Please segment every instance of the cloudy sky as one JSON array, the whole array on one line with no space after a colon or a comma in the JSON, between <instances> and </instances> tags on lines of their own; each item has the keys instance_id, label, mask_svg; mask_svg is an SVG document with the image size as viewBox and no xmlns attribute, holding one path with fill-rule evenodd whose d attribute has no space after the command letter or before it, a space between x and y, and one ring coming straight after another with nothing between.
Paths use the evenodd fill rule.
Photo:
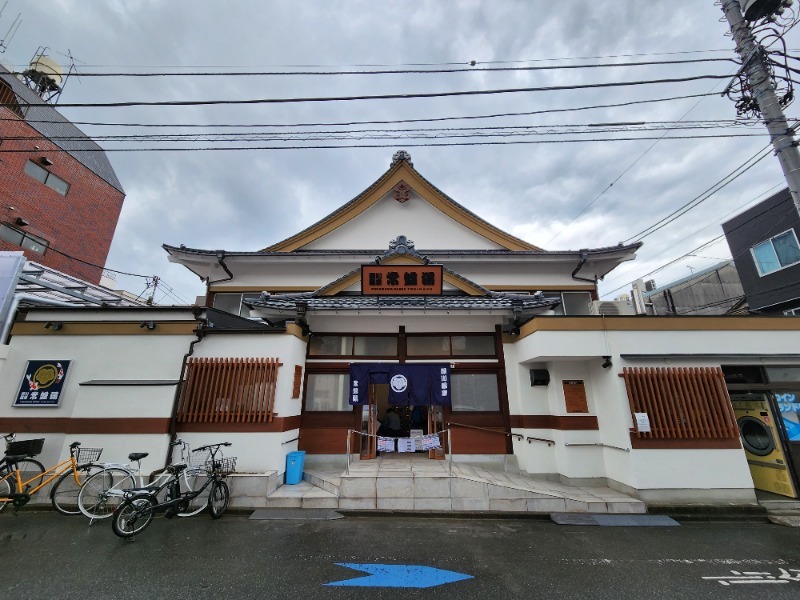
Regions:
<instances>
[{"instance_id":1,"label":"cloudy sky","mask_svg":"<svg viewBox=\"0 0 800 600\"><path fill-rule=\"evenodd\" d=\"M62 107L62 112L105 148L127 194L107 268L162 278L165 284L155 298L160 304L192 300L205 289L194 274L168 262L161 243L209 249L257 250L296 233L356 196L387 170L394 151L406 148L420 173L461 204L502 229L548 250L600 247L642 238L640 234L758 157L769 141L763 126L730 126L737 114L732 101L720 95L730 79L706 77L730 75L738 68L732 61L734 50L721 9L711 0L546 0L289 1L135 0L8 0L0 21L1 36L21 13L21 24L0 59L11 68L22 69L41 47L65 65L73 58L78 74L68 79L59 104L172 101L195 102L433 94L561 86L569 89L407 98L236 104L112 107ZM630 290L629 282L641 276L663 284L731 256L723 239L704 246L722 234L720 223L785 185L777 159L769 155L683 216L646 237L638 259L612 272L600 286L606 299ZM119 286L139 294L146 280L119 275ZM790 54L800 56L799 26L784 37ZM155 77L91 76L100 73L156 73ZM694 80L647 84L634 82L682 78ZM578 87L632 81L626 86ZM107 141L101 136L147 136ZM786 115L797 118L797 105L790 105ZM610 128L608 123L644 123Z\"/></svg>"}]
</instances>

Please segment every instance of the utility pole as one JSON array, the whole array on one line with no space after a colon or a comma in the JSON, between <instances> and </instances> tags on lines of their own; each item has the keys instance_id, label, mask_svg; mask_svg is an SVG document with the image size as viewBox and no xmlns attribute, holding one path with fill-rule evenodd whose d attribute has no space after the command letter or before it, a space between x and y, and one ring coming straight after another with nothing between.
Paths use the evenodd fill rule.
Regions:
<instances>
[{"instance_id":1,"label":"utility pole","mask_svg":"<svg viewBox=\"0 0 800 600\"><path fill-rule=\"evenodd\" d=\"M764 61L763 49L755 39L743 15L739 0L721 0L721 5L736 44L736 50L741 58L746 77L770 135L771 141L784 173L796 209L800 214L800 154L794 136L794 130L789 126L780 104L767 66Z\"/></svg>"}]
</instances>

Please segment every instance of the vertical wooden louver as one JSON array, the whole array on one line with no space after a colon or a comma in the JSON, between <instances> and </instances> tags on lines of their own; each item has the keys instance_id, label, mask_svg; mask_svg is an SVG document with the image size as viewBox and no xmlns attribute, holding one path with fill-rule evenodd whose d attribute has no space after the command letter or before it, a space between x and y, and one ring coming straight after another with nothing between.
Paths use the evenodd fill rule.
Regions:
<instances>
[{"instance_id":1,"label":"vertical wooden louver","mask_svg":"<svg viewBox=\"0 0 800 600\"><path fill-rule=\"evenodd\" d=\"M275 392L278 370L281 365L278 358L213 358L193 357L188 360L185 379L183 383L177 414L177 423L264 423L273 421Z\"/></svg>"},{"instance_id":2,"label":"vertical wooden louver","mask_svg":"<svg viewBox=\"0 0 800 600\"><path fill-rule=\"evenodd\" d=\"M651 428L650 432L633 431L630 437L642 440L695 440L697 447L704 447L703 440L730 440L738 447L739 433L721 368L626 368L623 372L631 413L647 413Z\"/></svg>"}]
</instances>

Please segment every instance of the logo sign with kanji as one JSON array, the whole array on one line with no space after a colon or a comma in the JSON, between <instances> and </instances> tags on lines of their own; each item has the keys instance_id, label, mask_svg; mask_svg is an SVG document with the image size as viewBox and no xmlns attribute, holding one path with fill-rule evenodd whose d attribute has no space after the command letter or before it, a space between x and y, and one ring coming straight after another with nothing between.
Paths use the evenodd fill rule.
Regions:
<instances>
[{"instance_id":1,"label":"logo sign with kanji","mask_svg":"<svg viewBox=\"0 0 800 600\"><path fill-rule=\"evenodd\" d=\"M442 291L443 269L442 265L361 265L361 290L363 295L441 295Z\"/></svg>"},{"instance_id":2,"label":"logo sign with kanji","mask_svg":"<svg viewBox=\"0 0 800 600\"><path fill-rule=\"evenodd\" d=\"M47 407L57 407L60 403L67 374L71 360L37 360L28 362L21 384L13 405L18 406Z\"/></svg>"}]
</instances>

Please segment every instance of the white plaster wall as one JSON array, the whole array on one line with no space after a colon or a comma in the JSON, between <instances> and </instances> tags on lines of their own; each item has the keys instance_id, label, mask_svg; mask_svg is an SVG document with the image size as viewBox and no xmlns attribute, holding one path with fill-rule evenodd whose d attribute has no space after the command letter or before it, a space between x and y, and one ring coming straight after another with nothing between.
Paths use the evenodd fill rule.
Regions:
<instances>
[{"instance_id":1,"label":"white plaster wall","mask_svg":"<svg viewBox=\"0 0 800 600\"><path fill-rule=\"evenodd\" d=\"M368 318L357 313L351 316L329 312L315 314L308 319L313 332L320 333L339 333L348 332L371 333L397 333L400 326L405 326L407 333L494 333L495 325L503 322L503 315L486 315L485 312L476 315L462 316L452 313L443 318L441 311L433 311L427 314L422 311L394 311L396 314L383 314L378 317Z\"/></svg>"},{"instance_id":2,"label":"white plaster wall","mask_svg":"<svg viewBox=\"0 0 800 600\"><path fill-rule=\"evenodd\" d=\"M285 472L286 456L289 452L297 450L297 430L285 432L273 433L258 432L246 433L199 433L179 432L179 437L188 442L193 449L208 444L223 442L231 442L232 446L222 449L223 455L237 458L236 469L237 473L246 473L263 474L273 471L280 473Z\"/></svg>"},{"instance_id":3,"label":"white plaster wall","mask_svg":"<svg viewBox=\"0 0 800 600\"><path fill-rule=\"evenodd\" d=\"M58 335L47 336L14 336L0 379L0 410L0 417L132 417L161 417L169 415L176 390L175 386L139 386L135 387L109 386L95 387L78 385L88 380L140 379L179 380L182 359L194 337L186 335L128 336L105 335L95 336ZM28 360L71 360L59 407L13 407L12 403L20 386ZM87 398L87 406L82 406L83 398Z\"/></svg>"},{"instance_id":4,"label":"white plaster wall","mask_svg":"<svg viewBox=\"0 0 800 600\"><path fill-rule=\"evenodd\" d=\"M638 489L753 489L753 483L743 450L725 449L711 449L643 450L632 451L632 461Z\"/></svg>"},{"instance_id":5,"label":"white plaster wall","mask_svg":"<svg viewBox=\"0 0 800 600\"><path fill-rule=\"evenodd\" d=\"M278 370L278 376L275 397L274 411L278 416L285 417L301 414L302 389L299 398L291 398L294 380L294 365L305 366L306 345L304 341L290 334L258 335L215 334L206 336L203 341L195 346L194 357L212 357L241 358L254 357L278 358L282 365Z\"/></svg>"},{"instance_id":6,"label":"white plaster wall","mask_svg":"<svg viewBox=\"0 0 800 600\"><path fill-rule=\"evenodd\" d=\"M341 227L306 245L304 249L326 249L339 250L343 248L379 249L387 248L390 241L401 235L405 235L414 241L416 248L437 249L500 249L501 246L481 236L444 214L413 192L408 202L402 203L395 201L391 192Z\"/></svg>"}]
</instances>

